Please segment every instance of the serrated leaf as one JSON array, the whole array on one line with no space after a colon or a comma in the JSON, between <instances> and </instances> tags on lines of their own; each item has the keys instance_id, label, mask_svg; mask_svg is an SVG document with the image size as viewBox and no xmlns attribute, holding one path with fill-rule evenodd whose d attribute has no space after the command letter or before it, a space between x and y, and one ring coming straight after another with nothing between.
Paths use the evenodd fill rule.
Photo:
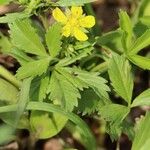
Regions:
<instances>
[{"instance_id":1,"label":"serrated leaf","mask_svg":"<svg viewBox=\"0 0 150 150\"><path fill-rule=\"evenodd\" d=\"M131 73L131 67L128 61L124 56L114 55L110 61L108 73L109 73L109 75L112 85L114 89L117 93L119 95L129 104L131 103L133 87L133 79Z\"/></svg>"},{"instance_id":2,"label":"serrated leaf","mask_svg":"<svg viewBox=\"0 0 150 150\"><path fill-rule=\"evenodd\" d=\"M12 42L14 45L16 47L22 50L23 50L28 53L37 55L42 56L47 56L44 46L42 44L40 39L36 33L35 29L32 27L29 21L30 20L18 20L13 23L9 25L10 29L10 33L12 41Z\"/></svg>"},{"instance_id":3,"label":"serrated leaf","mask_svg":"<svg viewBox=\"0 0 150 150\"><path fill-rule=\"evenodd\" d=\"M88 85L83 82L83 81L79 79L73 71L71 71L71 68L63 67L57 67L56 70L61 74L70 82L77 88L82 91L83 91L84 88L88 88Z\"/></svg>"},{"instance_id":4,"label":"serrated leaf","mask_svg":"<svg viewBox=\"0 0 150 150\"><path fill-rule=\"evenodd\" d=\"M120 124L127 115L129 113L130 109L130 108L127 107L122 105L116 104L108 104L110 105L106 105L100 108L99 107L100 114L102 117L106 119L106 121L116 122L114 123L119 124Z\"/></svg>"},{"instance_id":5,"label":"serrated leaf","mask_svg":"<svg viewBox=\"0 0 150 150\"><path fill-rule=\"evenodd\" d=\"M26 18L30 16L30 15L24 12L18 12L20 13L16 12L18 13L9 13L5 15L7 16L0 17L0 23L11 23L17 20L25 19Z\"/></svg>"},{"instance_id":6,"label":"serrated leaf","mask_svg":"<svg viewBox=\"0 0 150 150\"><path fill-rule=\"evenodd\" d=\"M149 141L150 139L150 132L149 128L150 124L150 113L147 112L145 117L142 119L138 125L138 127L136 131L135 137L133 141L132 150L147 150L143 147L147 146L147 141Z\"/></svg>"},{"instance_id":7,"label":"serrated leaf","mask_svg":"<svg viewBox=\"0 0 150 150\"><path fill-rule=\"evenodd\" d=\"M5 80L1 78L0 79L0 101L5 102L9 104L13 104L17 102L18 98L19 94L18 96L19 92L18 89L14 86Z\"/></svg>"},{"instance_id":8,"label":"serrated leaf","mask_svg":"<svg viewBox=\"0 0 150 150\"><path fill-rule=\"evenodd\" d=\"M133 107L147 105L145 106L149 106L150 104L150 88L148 89L143 92L138 96L135 98L131 106Z\"/></svg>"},{"instance_id":9,"label":"serrated leaf","mask_svg":"<svg viewBox=\"0 0 150 150\"><path fill-rule=\"evenodd\" d=\"M121 28L124 32L122 39L122 44L123 42L122 46L123 44L126 51L127 49L131 44L132 34L132 23L127 13L126 12L121 10L119 14L120 28L121 26Z\"/></svg>"},{"instance_id":10,"label":"serrated leaf","mask_svg":"<svg viewBox=\"0 0 150 150\"><path fill-rule=\"evenodd\" d=\"M150 45L150 29L148 29L142 36L138 38L129 50L128 52L130 56L131 55L136 54L144 48Z\"/></svg>"},{"instance_id":11,"label":"serrated leaf","mask_svg":"<svg viewBox=\"0 0 150 150\"><path fill-rule=\"evenodd\" d=\"M127 107L122 105L114 104L110 104L99 108L99 112L102 118L104 118L106 121L106 131L110 136L112 140L113 142L113 140L117 140L121 134L122 132L122 123L125 118L128 114L130 110L131 109Z\"/></svg>"},{"instance_id":12,"label":"serrated leaf","mask_svg":"<svg viewBox=\"0 0 150 150\"><path fill-rule=\"evenodd\" d=\"M67 117L58 113L53 113L52 115L48 113L39 111L32 111L30 119L31 129L32 127L32 132L36 134L36 136L40 139L44 139L49 138L53 136L54 136L60 132L65 125L68 119Z\"/></svg>"},{"instance_id":13,"label":"serrated leaf","mask_svg":"<svg viewBox=\"0 0 150 150\"><path fill-rule=\"evenodd\" d=\"M90 3L95 1L97 0L81 0L83 1L79 0L59 0L57 3L58 5L63 6L80 6L86 3Z\"/></svg>"},{"instance_id":14,"label":"serrated leaf","mask_svg":"<svg viewBox=\"0 0 150 150\"><path fill-rule=\"evenodd\" d=\"M129 58L131 62L140 67L144 69L150 70L150 59L149 58L138 55L132 55L127 57Z\"/></svg>"},{"instance_id":15,"label":"serrated leaf","mask_svg":"<svg viewBox=\"0 0 150 150\"><path fill-rule=\"evenodd\" d=\"M81 92L81 100L80 98L77 110L83 114L81 115L85 115L87 114L89 115L93 113L98 109L98 105L104 105L99 103L102 103L102 101L99 96L96 95L92 89L85 89L85 90Z\"/></svg>"},{"instance_id":16,"label":"serrated leaf","mask_svg":"<svg viewBox=\"0 0 150 150\"><path fill-rule=\"evenodd\" d=\"M62 35L61 34L61 30L62 28L60 24L55 24L51 26L50 27L47 32L45 36L46 36L46 41L48 48L49 52L52 57L56 57L59 53L61 49L61 39Z\"/></svg>"},{"instance_id":17,"label":"serrated leaf","mask_svg":"<svg viewBox=\"0 0 150 150\"><path fill-rule=\"evenodd\" d=\"M108 50L110 50L116 52L121 51L122 53L123 49L122 44L120 38L121 40L122 35L122 32L120 30L116 30L116 31L109 32L101 36L97 39L97 44Z\"/></svg>"},{"instance_id":18,"label":"serrated leaf","mask_svg":"<svg viewBox=\"0 0 150 150\"><path fill-rule=\"evenodd\" d=\"M22 79L32 76L32 77L39 76L46 72L48 68L50 62L50 58L43 58L43 59L32 61L25 64L17 70L17 72L16 76L20 79Z\"/></svg>"},{"instance_id":19,"label":"serrated leaf","mask_svg":"<svg viewBox=\"0 0 150 150\"><path fill-rule=\"evenodd\" d=\"M55 71L52 74L51 78L50 85L49 89L51 94L50 95L51 100L56 101L56 103L62 104L60 105L62 106L68 111L72 111L74 107L78 105L78 98L80 98L80 94L77 88L70 83L64 76Z\"/></svg>"},{"instance_id":20,"label":"serrated leaf","mask_svg":"<svg viewBox=\"0 0 150 150\"><path fill-rule=\"evenodd\" d=\"M87 86L91 87L98 96L104 100L104 103L108 103L108 101L106 101L110 98L109 97L107 92L110 90L108 86L106 85L107 81L103 78L99 76L98 77L98 73L94 73L85 71L78 69L73 68L72 71L73 72L75 73L78 78L86 84L87 84Z\"/></svg>"}]
</instances>

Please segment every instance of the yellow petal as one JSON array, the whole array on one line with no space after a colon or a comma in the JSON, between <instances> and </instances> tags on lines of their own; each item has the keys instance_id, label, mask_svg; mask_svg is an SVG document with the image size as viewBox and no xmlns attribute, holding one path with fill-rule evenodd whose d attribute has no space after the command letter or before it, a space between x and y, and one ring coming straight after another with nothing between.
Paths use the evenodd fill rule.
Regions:
<instances>
[{"instance_id":1,"label":"yellow petal","mask_svg":"<svg viewBox=\"0 0 150 150\"><path fill-rule=\"evenodd\" d=\"M66 36L64 37L69 37L71 33L71 29L70 25L67 25L63 27L62 31L62 35Z\"/></svg>"},{"instance_id":2,"label":"yellow petal","mask_svg":"<svg viewBox=\"0 0 150 150\"><path fill-rule=\"evenodd\" d=\"M90 28L94 26L95 24L95 18L92 16L88 16L81 18L79 21L80 26L86 28Z\"/></svg>"},{"instance_id":3,"label":"yellow petal","mask_svg":"<svg viewBox=\"0 0 150 150\"><path fill-rule=\"evenodd\" d=\"M73 37L74 35L76 39L80 41L86 41L88 38L86 34L81 30L79 28L75 28L73 33Z\"/></svg>"},{"instance_id":4,"label":"yellow petal","mask_svg":"<svg viewBox=\"0 0 150 150\"><path fill-rule=\"evenodd\" d=\"M55 20L64 24L67 22L67 18L62 11L58 8L57 8L55 9L54 9L52 14Z\"/></svg>"},{"instance_id":5,"label":"yellow petal","mask_svg":"<svg viewBox=\"0 0 150 150\"><path fill-rule=\"evenodd\" d=\"M72 6L71 8L71 12L73 16L78 18L78 17L82 16L83 12L82 7Z\"/></svg>"}]
</instances>

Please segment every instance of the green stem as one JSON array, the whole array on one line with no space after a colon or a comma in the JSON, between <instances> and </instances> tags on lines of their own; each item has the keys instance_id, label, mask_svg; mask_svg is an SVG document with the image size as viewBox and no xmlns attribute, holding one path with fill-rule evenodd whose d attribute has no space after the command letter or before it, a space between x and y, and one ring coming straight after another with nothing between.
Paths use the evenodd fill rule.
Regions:
<instances>
[{"instance_id":1,"label":"green stem","mask_svg":"<svg viewBox=\"0 0 150 150\"><path fill-rule=\"evenodd\" d=\"M107 71L108 69L108 62L104 62L91 69L92 72L98 72L103 73Z\"/></svg>"},{"instance_id":2,"label":"green stem","mask_svg":"<svg viewBox=\"0 0 150 150\"><path fill-rule=\"evenodd\" d=\"M0 64L0 76L4 78L10 82L15 86L18 88L20 87L21 83L21 82L16 79L14 75L13 75L2 66Z\"/></svg>"}]
</instances>

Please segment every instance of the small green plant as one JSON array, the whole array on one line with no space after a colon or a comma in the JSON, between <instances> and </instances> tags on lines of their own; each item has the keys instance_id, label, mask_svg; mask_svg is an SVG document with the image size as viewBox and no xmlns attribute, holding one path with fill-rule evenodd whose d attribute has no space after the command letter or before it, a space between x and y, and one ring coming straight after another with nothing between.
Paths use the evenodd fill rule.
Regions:
<instances>
[{"instance_id":1,"label":"small green plant","mask_svg":"<svg viewBox=\"0 0 150 150\"><path fill-rule=\"evenodd\" d=\"M9 36L6 36L1 33L0 45L2 53L10 55L16 59L20 65L15 76L8 72L4 67L0 66L0 117L3 122L0 129L2 136L0 134L0 141L2 144L8 141L14 140L16 137L15 131L18 129L27 129L35 140L40 139L46 139L57 135L69 122L73 122L73 127L76 128L83 138L80 141L86 149L93 150L97 148L94 136L85 122L79 117L82 115L93 115L105 122L105 130L110 136L112 140L118 140L122 133L125 133L133 142L132 150L143 150L149 148L150 134L149 130L150 120L150 116L149 112L136 124L132 124L129 118L129 114L132 108L137 106L150 105L150 89L146 89L139 95L133 99L134 77L134 70L138 68L150 70L150 60L149 56L142 56L138 53L150 44L150 16L149 11L146 11L150 4L149 0L142 0L137 12L135 16L131 20L126 12L121 10L119 13L119 29L104 34L98 33L98 29L97 20L88 8L92 9L91 5L87 4L94 0L60 0L56 2L49 0L19 0L13 2L23 6L22 12L10 13L0 18L0 23L7 23L9 27ZM114 103L108 93L119 96L122 100L122 104ZM12 0L1 0L0 4L7 4ZM37 19L32 19L33 14ZM49 17L53 20L49 23ZM103 47L103 51L100 50Z\"/></svg>"}]
</instances>

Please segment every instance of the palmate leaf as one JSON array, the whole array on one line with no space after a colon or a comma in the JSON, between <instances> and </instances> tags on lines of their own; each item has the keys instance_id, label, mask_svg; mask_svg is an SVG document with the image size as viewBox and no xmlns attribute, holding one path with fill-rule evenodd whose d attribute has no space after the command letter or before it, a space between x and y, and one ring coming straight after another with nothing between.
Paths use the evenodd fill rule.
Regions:
<instances>
[{"instance_id":1,"label":"palmate leaf","mask_svg":"<svg viewBox=\"0 0 150 150\"><path fill-rule=\"evenodd\" d=\"M50 62L50 58L43 58L43 59L32 61L29 62L25 64L17 70L17 74L16 75L19 79L23 79L29 77L33 76L31 77L39 76L46 72Z\"/></svg>"},{"instance_id":2,"label":"palmate leaf","mask_svg":"<svg viewBox=\"0 0 150 150\"><path fill-rule=\"evenodd\" d=\"M61 32L61 28L62 28L60 24L55 24L51 26L50 27L47 32L45 36L46 36L46 41L50 55L53 57L56 57L59 53L61 49L61 36L62 38Z\"/></svg>"},{"instance_id":3,"label":"palmate leaf","mask_svg":"<svg viewBox=\"0 0 150 150\"><path fill-rule=\"evenodd\" d=\"M58 5L63 6L77 6L75 5L80 6L86 3L90 3L95 1L97 0L81 0L83 1L79 0L59 0L57 3Z\"/></svg>"},{"instance_id":4,"label":"palmate leaf","mask_svg":"<svg viewBox=\"0 0 150 150\"><path fill-rule=\"evenodd\" d=\"M80 94L77 88L70 83L67 79L67 78L55 71L53 71L51 78L49 90L50 94L50 99L54 101L56 101L56 103L58 103L64 108L68 111L72 111L74 107L78 105L78 98L80 98Z\"/></svg>"},{"instance_id":5,"label":"palmate leaf","mask_svg":"<svg viewBox=\"0 0 150 150\"><path fill-rule=\"evenodd\" d=\"M131 73L131 68L128 61L124 56L114 55L113 56L111 60L110 59L109 69L108 71L110 79L112 83L112 85L114 89L117 93L119 95L129 104L131 103L133 87L133 79Z\"/></svg>"},{"instance_id":6,"label":"palmate leaf","mask_svg":"<svg viewBox=\"0 0 150 150\"><path fill-rule=\"evenodd\" d=\"M11 24L9 24L10 29L10 33L12 41L12 42L14 45L16 47L23 50L28 53L37 55L42 56L47 56L44 46L42 44L40 39L36 33L35 29L32 27L29 21L29 20L25 19L27 20L18 20L14 22Z\"/></svg>"}]
</instances>

